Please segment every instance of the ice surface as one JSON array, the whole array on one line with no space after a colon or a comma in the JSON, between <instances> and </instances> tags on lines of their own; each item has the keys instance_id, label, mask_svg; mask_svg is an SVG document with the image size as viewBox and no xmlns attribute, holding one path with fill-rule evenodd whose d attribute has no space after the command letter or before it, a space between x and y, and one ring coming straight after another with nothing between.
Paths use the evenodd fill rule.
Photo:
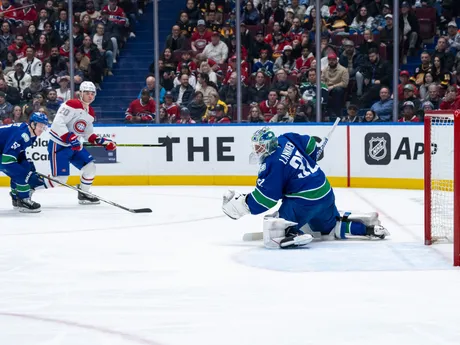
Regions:
<instances>
[{"instance_id":1,"label":"ice surface","mask_svg":"<svg viewBox=\"0 0 460 345\"><path fill-rule=\"evenodd\" d=\"M115 345L145 344L156 345L343 345L413 345L458 345L460 337L459 317L460 305L460 271L452 268L451 245L423 247L423 196L421 191L354 189L336 189L337 203L343 209L380 212L383 223L393 235L388 240L311 243L308 248L293 250L264 250L260 242L241 242L242 234L261 230L261 217L247 216L238 221L229 220L220 210L223 187L94 187L93 192L129 207L152 207L153 214L131 214L108 205L79 206L75 193L65 188L36 192L33 198L42 204L42 214L20 214L12 210L6 188L0 188L0 345ZM250 191L249 187L239 187L240 192Z\"/></svg>"}]
</instances>

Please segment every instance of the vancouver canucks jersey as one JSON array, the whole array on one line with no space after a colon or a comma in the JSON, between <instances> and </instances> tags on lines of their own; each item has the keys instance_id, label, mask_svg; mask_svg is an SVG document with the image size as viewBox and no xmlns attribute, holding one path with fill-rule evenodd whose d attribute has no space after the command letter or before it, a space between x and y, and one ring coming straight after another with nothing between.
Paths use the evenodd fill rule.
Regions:
<instances>
[{"instance_id":1,"label":"vancouver canucks jersey","mask_svg":"<svg viewBox=\"0 0 460 345\"><path fill-rule=\"evenodd\" d=\"M19 164L26 159L26 155L25 150L35 142L36 137L31 137L30 134L27 123L17 123L9 125L0 126L0 159L1 157L0 165L4 171L11 175L20 176L25 178L29 172L29 171Z\"/></svg>"},{"instance_id":2,"label":"vancouver canucks jersey","mask_svg":"<svg viewBox=\"0 0 460 345\"><path fill-rule=\"evenodd\" d=\"M246 200L252 214L258 214L266 211L276 205L278 200L285 198L293 198L303 205L312 205L328 200L333 196L332 189L324 173L316 162L317 148L316 142L314 138L307 135L301 135L294 133L287 133L278 137L278 147L273 153L266 157L260 167L256 188L252 193L248 195Z\"/></svg>"}]
</instances>

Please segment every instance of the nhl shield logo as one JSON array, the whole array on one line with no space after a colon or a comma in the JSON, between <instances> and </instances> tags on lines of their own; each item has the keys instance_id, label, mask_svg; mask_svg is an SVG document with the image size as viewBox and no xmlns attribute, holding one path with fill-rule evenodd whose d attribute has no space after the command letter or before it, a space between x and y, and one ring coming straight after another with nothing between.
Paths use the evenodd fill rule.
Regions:
<instances>
[{"instance_id":1,"label":"nhl shield logo","mask_svg":"<svg viewBox=\"0 0 460 345\"><path fill-rule=\"evenodd\" d=\"M376 138L372 137L369 142L369 156L373 159L377 161L379 161L385 158L387 154L386 141L383 137L381 138L376 137Z\"/></svg>"},{"instance_id":2,"label":"nhl shield logo","mask_svg":"<svg viewBox=\"0 0 460 345\"><path fill-rule=\"evenodd\" d=\"M372 165L388 165L391 160L391 138L388 133L368 133L365 137L365 160L367 164Z\"/></svg>"}]
</instances>

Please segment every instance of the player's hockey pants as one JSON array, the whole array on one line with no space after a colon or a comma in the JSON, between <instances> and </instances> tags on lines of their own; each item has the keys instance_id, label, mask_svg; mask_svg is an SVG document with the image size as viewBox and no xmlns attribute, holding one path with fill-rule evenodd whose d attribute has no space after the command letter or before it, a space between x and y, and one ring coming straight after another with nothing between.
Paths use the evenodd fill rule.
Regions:
<instances>
[{"instance_id":1,"label":"player's hockey pants","mask_svg":"<svg viewBox=\"0 0 460 345\"><path fill-rule=\"evenodd\" d=\"M17 196L18 198L23 199L30 197L30 190L42 185L44 184L29 184L26 180L26 176L24 176L24 170L22 169L18 171L11 166L5 165L0 164L0 170L11 178L10 182L11 190L12 194ZM32 165L26 160L22 160L24 161L17 163L27 171L33 171Z\"/></svg>"},{"instance_id":2,"label":"player's hockey pants","mask_svg":"<svg viewBox=\"0 0 460 345\"><path fill-rule=\"evenodd\" d=\"M301 228L305 225L308 224L312 231L319 232L324 235L328 235L335 227L338 219L340 215L335 204L335 197L332 190L327 196L312 205L305 205L301 203L301 201L295 198L284 198L281 206L279 210L279 217L291 221L298 223L295 230L302 234ZM345 238L345 233L363 237L366 233L366 227L362 224L358 222L343 222L341 226L341 238Z\"/></svg>"},{"instance_id":3,"label":"player's hockey pants","mask_svg":"<svg viewBox=\"0 0 460 345\"><path fill-rule=\"evenodd\" d=\"M48 150L52 175L55 176L70 176L70 164L74 165L77 169L81 170L84 166L94 160L91 154L84 148L78 151L74 151L69 147L63 146L56 143L51 140L49 141Z\"/></svg>"}]
</instances>

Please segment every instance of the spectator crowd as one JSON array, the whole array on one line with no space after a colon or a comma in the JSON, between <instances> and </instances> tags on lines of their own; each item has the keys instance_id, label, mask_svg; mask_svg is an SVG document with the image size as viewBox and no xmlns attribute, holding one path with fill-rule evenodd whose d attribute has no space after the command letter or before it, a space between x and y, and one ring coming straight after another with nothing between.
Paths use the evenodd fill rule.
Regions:
<instances>
[{"instance_id":1,"label":"spectator crowd","mask_svg":"<svg viewBox=\"0 0 460 345\"><path fill-rule=\"evenodd\" d=\"M104 76L113 75L112 70L121 50L129 38L135 37L136 16L142 14L146 0L72 0L73 16L70 27L66 0L48 0L1 0L0 5L0 125L25 121L34 110L46 113L51 121L62 102L74 97L70 90L70 72L73 68L75 91L84 80L93 81L99 90ZM69 57L70 51L70 40L73 40L74 52L74 66L70 65Z\"/></svg>"},{"instance_id":2,"label":"spectator crowd","mask_svg":"<svg viewBox=\"0 0 460 345\"><path fill-rule=\"evenodd\" d=\"M420 122L427 110L460 108L460 93L457 86L460 75L460 35L458 27L460 15L460 1L444 0L405 0L400 3L399 47L399 61L393 61L394 42L393 37L393 0L321 0L322 8L316 9L314 0L241 0L241 8L237 9L233 0L186 0L184 7L177 15L177 21L166 38L160 61L153 61L144 88L126 111L126 122L149 122L154 120L155 104L155 69L159 68L160 82L160 111L159 118L161 123L228 123L237 121L237 83L241 83L241 95L243 122L316 122L316 101L321 103L322 121L333 121L337 116L348 122L393 121L393 96L396 91L399 97L399 121ZM236 25L241 29L241 75L237 75L236 42ZM316 57L316 16L320 16L321 55ZM393 90L393 63L398 63L400 83L397 90ZM317 96L316 67L320 63L321 94ZM241 22L236 22L236 10L241 13Z\"/></svg>"},{"instance_id":3,"label":"spectator crowd","mask_svg":"<svg viewBox=\"0 0 460 345\"><path fill-rule=\"evenodd\" d=\"M316 9L314 0L241 0L241 7L237 10L234 0L186 0L165 42L159 61L153 61L149 68L145 86L127 108L124 119L126 123L155 121L155 69L160 74L160 111L158 115L161 123L228 123L237 121L237 108L241 107L244 122L316 122L316 103L321 105L321 121L332 121L338 116L349 122L393 121L393 95L398 94L398 121L420 122L427 110L460 109L460 93L457 85L460 78L460 1L446 0L403 0L399 9L399 61L393 61L393 0L321 0L321 7ZM66 0L0 0L0 124L24 121L34 111L44 111L52 120L60 104L72 97L70 90L70 73L72 69L76 91L83 80L93 81L99 90L104 77L113 75L112 70L127 40L136 36L136 20L150 0L74 0L72 24L70 28ZM236 42L236 25L241 30L241 75L237 75ZM393 66L396 62L399 69L399 86L393 91ZM321 94L317 94L316 67L320 64ZM70 39L74 45L75 66L70 66ZM237 104L237 83L241 84L241 105ZM321 46L321 56L316 56L316 44ZM317 28L322 41L315 43ZM316 16L320 16L320 29L316 27ZM236 11L240 11L240 22L236 23Z\"/></svg>"}]
</instances>

